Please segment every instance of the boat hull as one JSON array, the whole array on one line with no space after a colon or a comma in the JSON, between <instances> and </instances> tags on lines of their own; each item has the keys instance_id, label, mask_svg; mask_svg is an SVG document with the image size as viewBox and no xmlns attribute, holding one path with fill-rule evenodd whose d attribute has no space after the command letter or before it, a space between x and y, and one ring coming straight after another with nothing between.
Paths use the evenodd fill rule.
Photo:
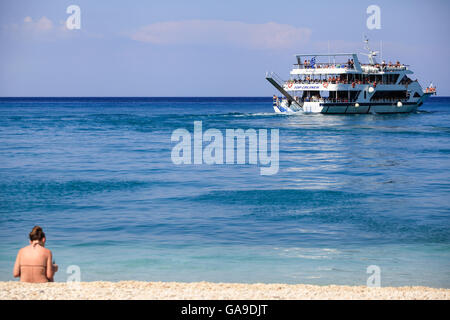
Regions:
<instances>
[{"instance_id":1,"label":"boat hull","mask_svg":"<svg viewBox=\"0 0 450 320\"><path fill-rule=\"evenodd\" d=\"M417 103L405 103L400 106L394 103L392 104L384 104L362 103L356 106L355 103L350 104L340 103L320 103L304 103L303 108L303 112L308 113L338 114L360 114L375 113L379 114L402 113L409 113L417 111L419 104Z\"/></svg>"}]
</instances>

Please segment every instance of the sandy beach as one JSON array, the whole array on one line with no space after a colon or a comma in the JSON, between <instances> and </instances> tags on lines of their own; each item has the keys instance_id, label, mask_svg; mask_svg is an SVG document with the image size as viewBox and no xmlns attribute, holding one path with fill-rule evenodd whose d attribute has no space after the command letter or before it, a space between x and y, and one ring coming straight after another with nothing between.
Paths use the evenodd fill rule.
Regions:
<instances>
[{"instance_id":1,"label":"sandy beach","mask_svg":"<svg viewBox=\"0 0 450 320\"><path fill-rule=\"evenodd\" d=\"M256 300L265 299L271 300L294 299L365 299L412 300L417 299L422 300L433 299L450 300L450 289L440 289L424 287L391 287L371 288L363 286L342 286L332 285L328 286L273 284L247 284L198 282L190 283L168 282L144 282L132 281L110 282L84 282L72 284L60 283L31 284L9 281L11 282L0 282L0 299L5 300L64 299L72 299L83 300L88 299L111 300L122 299L126 300L133 299L146 299L157 300L174 299L178 300L187 299L222 299L226 300L233 299L252 299Z\"/></svg>"}]
</instances>

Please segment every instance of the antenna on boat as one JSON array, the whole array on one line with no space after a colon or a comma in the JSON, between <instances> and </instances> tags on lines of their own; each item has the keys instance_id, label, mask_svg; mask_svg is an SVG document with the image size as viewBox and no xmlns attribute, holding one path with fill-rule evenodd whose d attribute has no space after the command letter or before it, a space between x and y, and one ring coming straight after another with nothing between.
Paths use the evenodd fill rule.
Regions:
<instances>
[{"instance_id":1,"label":"antenna on boat","mask_svg":"<svg viewBox=\"0 0 450 320\"><path fill-rule=\"evenodd\" d=\"M329 59L328 64L331 64L330 57L330 42L328 39L328 61Z\"/></svg>"},{"instance_id":2,"label":"antenna on boat","mask_svg":"<svg viewBox=\"0 0 450 320\"><path fill-rule=\"evenodd\" d=\"M369 40L366 35L364 35L365 49L370 53L361 53L364 55L368 56L369 61L371 65L377 64L377 63L374 57L377 56L378 52L379 51L375 51L371 50L370 46L369 45Z\"/></svg>"},{"instance_id":3,"label":"antenna on boat","mask_svg":"<svg viewBox=\"0 0 450 320\"><path fill-rule=\"evenodd\" d=\"M382 46L382 40L380 40L380 58L383 62Z\"/></svg>"}]
</instances>

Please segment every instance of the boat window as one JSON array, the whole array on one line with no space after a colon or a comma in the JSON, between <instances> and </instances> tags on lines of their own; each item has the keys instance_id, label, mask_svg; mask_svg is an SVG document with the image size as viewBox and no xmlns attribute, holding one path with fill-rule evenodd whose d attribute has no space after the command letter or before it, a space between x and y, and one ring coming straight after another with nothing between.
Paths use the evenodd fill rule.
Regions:
<instances>
[{"instance_id":1,"label":"boat window","mask_svg":"<svg viewBox=\"0 0 450 320\"><path fill-rule=\"evenodd\" d=\"M371 101L379 102L390 101L395 101L408 99L408 95L407 91L402 90L396 91L390 91L392 90L387 91L383 91L377 90L371 98Z\"/></svg>"},{"instance_id":2,"label":"boat window","mask_svg":"<svg viewBox=\"0 0 450 320\"><path fill-rule=\"evenodd\" d=\"M396 83L400 75L398 74L394 74L393 77L393 81L391 82Z\"/></svg>"}]
</instances>

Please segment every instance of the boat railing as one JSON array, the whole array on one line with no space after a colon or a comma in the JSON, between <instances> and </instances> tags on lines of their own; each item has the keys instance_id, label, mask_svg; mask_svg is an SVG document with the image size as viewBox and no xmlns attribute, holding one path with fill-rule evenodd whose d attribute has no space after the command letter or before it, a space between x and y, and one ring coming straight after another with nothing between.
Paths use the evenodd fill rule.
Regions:
<instances>
[{"instance_id":1,"label":"boat railing","mask_svg":"<svg viewBox=\"0 0 450 320\"><path fill-rule=\"evenodd\" d=\"M295 97L296 102L311 102L332 103L356 103L358 102L357 98L348 99L344 98L333 98L319 97L321 98L313 97L307 97L305 98ZM408 102L408 98L385 98L381 99L371 99L370 102L385 103L395 103L400 102L405 103L403 102Z\"/></svg>"},{"instance_id":2,"label":"boat railing","mask_svg":"<svg viewBox=\"0 0 450 320\"><path fill-rule=\"evenodd\" d=\"M395 65L391 66L379 64L375 65L369 64L360 64L364 72L376 73L387 72L392 72L409 70L409 65L405 65L403 64L399 66ZM352 70L356 70L353 65L349 65L348 63L335 63L331 64L327 63L316 63L313 67L302 64L294 64L294 69L303 69L307 70L309 69L313 70L322 69L329 69L333 70L337 69Z\"/></svg>"},{"instance_id":3,"label":"boat railing","mask_svg":"<svg viewBox=\"0 0 450 320\"><path fill-rule=\"evenodd\" d=\"M314 99L305 99L302 101L309 102L314 102L335 103L355 103L359 101L356 99L336 99L324 98L316 99L318 98ZM408 101L409 100L405 98L403 99L390 98L388 99L377 99L371 100L371 102L384 103L394 103L401 102L403 103Z\"/></svg>"},{"instance_id":4,"label":"boat railing","mask_svg":"<svg viewBox=\"0 0 450 320\"><path fill-rule=\"evenodd\" d=\"M369 64L361 64L361 66L364 72L375 73L388 72L392 72L409 70L409 65L405 65L395 66L396 65L391 66L379 64L375 65Z\"/></svg>"},{"instance_id":5,"label":"boat railing","mask_svg":"<svg viewBox=\"0 0 450 320\"><path fill-rule=\"evenodd\" d=\"M355 70L354 66L347 63L315 63L313 67L303 64L294 64L295 69L340 69L351 70Z\"/></svg>"},{"instance_id":6,"label":"boat railing","mask_svg":"<svg viewBox=\"0 0 450 320\"><path fill-rule=\"evenodd\" d=\"M281 78L279 75L274 72L266 72L266 78L270 78L269 77L273 79L277 82L278 82L278 84L282 86L282 85L286 83L286 81L282 79Z\"/></svg>"},{"instance_id":7,"label":"boat railing","mask_svg":"<svg viewBox=\"0 0 450 320\"><path fill-rule=\"evenodd\" d=\"M358 80L353 81L341 80L329 80L331 79L325 80L326 79L318 80L308 80L292 79L284 82L285 85L292 84L321 84L325 83L329 84L333 84L356 85L367 85L365 84L373 85L374 81ZM388 82L377 82L376 85L395 85L396 83L395 81L392 81ZM407 84L405 83L399 83L405 85Z\"/></svg>"},{"instance_id":8,"label":"boat railing","mask_svg":"<svg viewBox=\"0 0 450 320\"><path fill-rule=\"evenodd\" d=\"M312 102L331 103L353 103L358 101L355 99L345 99L327 98L299 98L299 101L304 102Z\"/></svg>"}]
</instances>

